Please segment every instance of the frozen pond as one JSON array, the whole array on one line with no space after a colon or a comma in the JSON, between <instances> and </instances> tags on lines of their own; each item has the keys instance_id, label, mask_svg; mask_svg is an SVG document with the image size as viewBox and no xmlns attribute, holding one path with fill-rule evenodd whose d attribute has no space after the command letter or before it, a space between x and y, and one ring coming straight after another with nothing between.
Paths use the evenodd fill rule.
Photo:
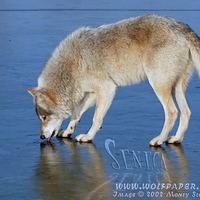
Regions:
<instances>
[{"instance_id":1,"label":"frozen pond","mask_svg":"<svg viewBox=\"0 0 200 200\"><path fill-rule=\"evenodd\" d=\"M199 137L200 127L200 82L196 72L189 84L186 94L189 106L192 113L189 126L181 145L162 145L162 148L149 148L149 141L160 133L164 120L164 115L162 107L147 81L137 85L118 89L114 100L104 120L103 128L97 134L93 142L88 144L82 144L74 142L75 135L86 133L91 124L94 107L85 113L72 139L61 139L53 138L50 145L39 139L40 123L36 115L31 95L27 94L27 89L37 86L37 79L46 61L60 41L73 31L82 26L97 26L148 13L154 13L169 16L188 24L200 36L200 1L194 1L154 1L116 1L74 1L54 0L40 2L39 0L30 2L21 0L15 1L8 0L0 2L0 119L0 129L1 133L0 148L0 199L69 199L80 200L85 199L90 200L107 199L161 199L186 199L200 199L200 141ZM62 128L66 128L69 120L63 122ZM178 120L176 124L171 134L174 134L178 125Z\"/></svg>"}]
</instances>

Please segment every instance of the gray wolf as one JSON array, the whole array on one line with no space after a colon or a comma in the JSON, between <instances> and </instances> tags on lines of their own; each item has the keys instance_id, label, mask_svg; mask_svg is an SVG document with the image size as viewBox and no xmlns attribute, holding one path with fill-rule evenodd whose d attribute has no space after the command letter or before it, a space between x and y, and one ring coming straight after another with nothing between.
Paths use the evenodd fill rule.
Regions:
<instances>
[{"instance_id":1,"label":"gray wolf","mask_svg":"<svg viewBox=\"0 0 200 200\"><path fill-rule=\"evenodd\" d=\"M107 25L103 25L95 28L85 27L78 29L61 42L59 46L55 49L51 57L47 62L38 80L38 86L27 91L33 96L37 114L41 121L41 138L51 140L51 138L57 135L60 137L68 137L73 134L82 114L88 109L96 103L95 114L94 112L93 123L88 133L78 135L74 140L82 142L89 142L93 140L96 134L102 126L103 119L112 101L118 87L138 83L143 80L147 79L164 108L165 120L163 128L159 136L153 138L150 142L150 146L161 146L163 142L174 143L181 143L187 128L191 113L186 101L185 96L186 87L189 80L195 67L200 75L200 39L188 25L170 18L149 14L147 15L129 19ZM168 138L169 133L173 127L178 115L178 110L180 111L180 123L176 135ZM71 115L71 119L66 130L59 131L62 121ZM178 109L176 108L175 103L177 104Z\"/></svg>"}]
</instances>

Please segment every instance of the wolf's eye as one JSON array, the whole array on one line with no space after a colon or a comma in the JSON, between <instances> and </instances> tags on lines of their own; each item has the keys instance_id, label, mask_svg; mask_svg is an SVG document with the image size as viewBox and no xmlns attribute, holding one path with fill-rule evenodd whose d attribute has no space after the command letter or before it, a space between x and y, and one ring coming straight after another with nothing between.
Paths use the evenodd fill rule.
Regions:
<instances>
[{"instance_id":1,"label":"wolf's eye","mask_svg":"<svg viewBox=\"0 0 200 200\"><path fill-rule=\"evenodd\" d=\"M46 120L46 116L45 115L41 117L43 118L41 119Z\"/></svg>"}]
</instances>

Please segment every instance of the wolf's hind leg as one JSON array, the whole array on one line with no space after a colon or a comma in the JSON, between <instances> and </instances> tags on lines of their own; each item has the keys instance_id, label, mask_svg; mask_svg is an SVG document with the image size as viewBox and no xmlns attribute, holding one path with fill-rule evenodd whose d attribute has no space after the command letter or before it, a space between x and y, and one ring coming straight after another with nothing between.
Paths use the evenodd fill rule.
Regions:
<instances>
[{"instance_id":1,"label":"wolf's hind leg","mask_svg":"<svg viewBox=\"0 0 200 200\"><path fill-rule=\"evenodd\" d=\"M191 112L188 106L185 96L186 84L187 84L185 80L180 80L176 85L173 91L173 96L178 106L180 113L180 120L178 129L175 136L172 136L168 138L167 143L178 143L182 142L184 135L185 131L186 131L188 126L191 113Z\"/></svg>"},{"instance_id":2,"label":"wolf's hind leg","mask_svg":"<svg viewBox=\"0 0 200 200\"><path fill-rule=\"evenodd\" d=\"M66 130L62 130L58 133L58 137L70 137L75 131L75 129L77 125L80 120L80 119L84 112L85 112L95 104L96 100L96 95L95 93L91 93L87 92L82 100L78 106L73 110L72 114L71 119Z\"/></svg>"},{"instance_id":3,"label":"wolf's hind leg","mask_svg":"<svg viewBox=\"0 0 200 200\"><path fill-rule=\"evenodd\" d=\"M162 104L164 109L165 115L165 120L163 128L159 136L158 136L154 138L150 141L150 146L159 146L163 144L167 139L169 133L173 127L177 117L178 113L178 111L173 101L171 93L172 89L170 86L165 84L163 86L162 84L157 82L157 84L151 83L151 80L150 83L154 90L158 98Z\"/></svg>"},{"instance_id":4,"label":"wolf's hind leg","mask_svg":"<svg viewBox=\"0 0 200 200\"><path fill-rule=\"evenodd\" d=\"M81 134L76 137L75 140L81 142L89 142L93 140L97 132L102 126L103 119L112 102L114 96L117 88L115 84L113 82L111 83L104 85L106 86L101 86L101 88L98 88L97 95L97 102L93 119L93 123L92 126L87 134Z\"/></svg>"}]
</instances>

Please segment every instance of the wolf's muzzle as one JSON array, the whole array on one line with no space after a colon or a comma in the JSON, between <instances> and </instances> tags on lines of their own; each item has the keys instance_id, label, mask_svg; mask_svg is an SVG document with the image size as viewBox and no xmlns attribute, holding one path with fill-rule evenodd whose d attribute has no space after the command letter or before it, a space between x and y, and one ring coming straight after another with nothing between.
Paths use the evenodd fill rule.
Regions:
<instances>
[{"instance_id":1,"label":"wolf's muzzle","mask_svg":"<svg viewBox=\"0 0 200 200\"><path fill-rule=\"evenodd\" d=\"M56 135L56 130L54 130L51 136L50 137L50 138L54 137L55 133ZM41 140L42 139L46 139L46 136L44 135L40 135Z\"/></svg>"}]
</instances>

